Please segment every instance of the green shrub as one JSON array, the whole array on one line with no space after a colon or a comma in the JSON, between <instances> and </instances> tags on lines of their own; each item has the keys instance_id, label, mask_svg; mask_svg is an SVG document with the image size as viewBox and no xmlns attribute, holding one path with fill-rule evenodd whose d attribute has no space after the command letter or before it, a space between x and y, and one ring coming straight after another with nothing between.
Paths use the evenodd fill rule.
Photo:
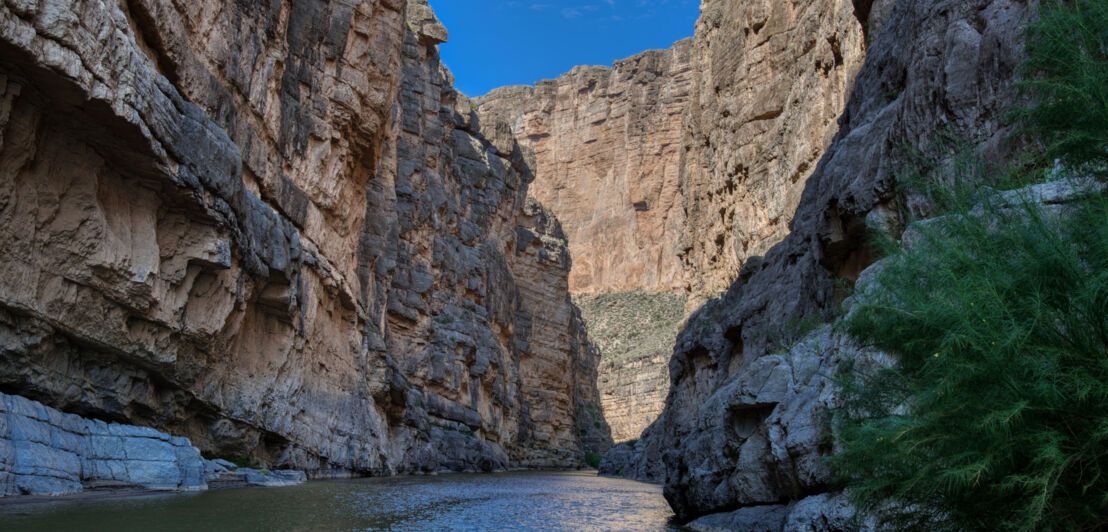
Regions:
<instances>
[{"instance_id":1,"label":"green shrub","mask_svg":"<svg viewBox=\"0 0 1108 532\"><path fill-rule=\"evenodd\" d=\"M991 170L966 151L927 180L934 186L919 191L945 218L917 226L913 245L901 250L888 236L880 243L890 256L875 281L879 287L843 322L851 335L894 356L896 367L859 364L840 379L845 404L836 419L840 451L830 462L856 504L897 530L1108 530L1108 199L1097 192L1071 203L1064 215L1029 203L1011 209L995 203L996 195L975 192L975 183L1005 181L989 177ZM1080 174L1106 174L1108 135L1108 0L1074 0L1041 2L1041 20L1028 26L1026 81L1020 85L1029 105L1014 112L1025 132L1041 140L1046 159L1060 158Z\"/></svg>"},{"instance_id":2,"label":"green shrub","mask_svg":"<svg viewBox=\"0 0 1108 532\"><path fill-rule=\"evenodd\" d=\"M588 452L585 456L585 464L592 468L598 469L603 456L596 453Z\"/></svg>"},{"instance_id":3,"label":"green shrub","mask_svg":"<svg viewBox=\"0 0 1108 532\"><path fill-rule=\"evenodd\" d=\"M1108 0L1047 0L1041 3L1039 20L1028 26L1027 56L1022 73L1026 79L1018 85L1030 104L1013 112L1023 126L1022 131L1042 140L1046 147L1046 155L1051 159L1060 158L1072 167L1103 176L1108 175L1108 58Z\"/></svg>"},{"instance_id":4,"label":"green shrub","mask_svg":"<svg viewBox=\"0 0 1108 532\"><path fill-rule=\"evenodd\" d=\"M899 529L940 530L1084 530L1108 525L1108 345L1108 202L1099 197L1082 199L1067 217L1052 217L1031 206L1006 211L986 209L986 216L950 216L921 230L921 241L911 249L894 253L876 279L885 297L861 306L846 321L847 330L862 341L898 356L898 367L850 373L842 381L846 406L838 422L842 452L831 463L852 490L855 501Z\"/></svg>"}]
</instances>

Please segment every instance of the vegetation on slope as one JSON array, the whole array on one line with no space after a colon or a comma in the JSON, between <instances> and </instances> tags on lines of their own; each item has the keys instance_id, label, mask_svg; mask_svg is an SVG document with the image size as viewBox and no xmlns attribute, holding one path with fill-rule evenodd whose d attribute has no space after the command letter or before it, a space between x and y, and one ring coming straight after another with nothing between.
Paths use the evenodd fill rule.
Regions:
<instances>
[{"instance_id":1,"label":"vegetation on slope","mask_svg":"<svg viewBox=\"0 0 1108 532\"><path fill-rule=\"evenodd\" d=\"M1042 4L1040 21L1028 26L1027 58L1023 66L1025 81L1020 84L1021 91L1032 103L1014 111L1013 115L1022 125L1021 132L1042 141L1045 146L1045 155L1051 160L1058 158L1071 167L1103 177L1108 176L1108 94L1108 0L1081 0L1071 1L1047 0Z\"/></svg>"},{"instance_id":2,"label":"vegetation on slope","mask_svg":"<svg viewBox=\"0 0 1108 532\"><path fill-rule=\"evenodd\" d=\"M890 240L883 243L889 256L876 280L883 296L863 303L846 320L847 330L864 342L896 356L896 368L857 368L842 380L846 404L838 419L841 451L831 462L858 504L897 530L1092 530L1108 528L1108 199L1094 191L1062 208L1026 202L1014 208L999 205L990 193L975 193L972 186L928 190L946 210L944 218L915 226L913 244L901 250ZM1040 21L1029 26L1027 73L1035 78L1024 84L1031 106L1016 113L1027 131L1043 141L1045 156L1061 158L1079 175L1103 175L1108 156L1108 0L1080 0L1072 2L1043 2ZM981 165L951 165L939 181L950 184L979 182Z\"/></svg>"},{"instance_id":3,"label":"vegetation on slope","mask_svg":"<svg viewBox=\"0 0 1108 532\"><path fill-rule=\"evenodd\" d=\"M651 293L640 291L592 295L575 295L572 300L580 308L588 329L589 338L600 348L602 363L629 360L653 353L671 351L684 315L685 299L683 295L668 293Z\"/></svg>"}]
</instances>

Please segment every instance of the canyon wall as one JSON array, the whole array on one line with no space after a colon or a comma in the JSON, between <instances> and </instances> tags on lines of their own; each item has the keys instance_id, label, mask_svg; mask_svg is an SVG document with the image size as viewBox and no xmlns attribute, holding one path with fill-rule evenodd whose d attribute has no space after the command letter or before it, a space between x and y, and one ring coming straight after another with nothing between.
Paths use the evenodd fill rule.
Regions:
<instances>
[{"instance_id":1,"label":"canyon wall","mask_svg":"<svg viewBox=\"0 0 1108 532\"><path fill-rule=\"evenodd\" d=\"M508 123L537 176L528 191L557 216L565 230L574 261L568 284L574 295L589 294L618 299L627 305L652 309L666 307L685 284L678 248L685 220L679 169L683 114L688 106L694 66L692 39L685 39L664 50L651 50L617 62L612 67L580 66L553 80L543 80L532 86L501 87L473 101L482 120ZM611 424L616 442L635 438L661 412L668 380L666 365L679 318L663 324L649 315L627 316L619 309L593 305L595 312L587 313L591 334L598 333L597 324L622 317L616 336L630 330L640 334L622 339L624 345L599 340L602 359L598 382L604 419ZM653 348L633 353L635 342L645 342Z\"/></svg>"},{"instance_id":2,"label":"canyon wall","mask_svg":"<svg viewBox=\"0 0 1108 532\"><path fill-rule=\"evenodd\" d=\"M567 292L570 261L556 224L526 198L531 173L506 124L490 121L484 128L439 61L436 45L447 35L425 2L389 0L359 2L191 3L174 0L3 2L0 11L0 264L0 389L84 417L146 426L188 438L208 456L244 456L275 466L374 474L580 464L585 450L604 450L608 427L580 413L596 406L596 358Z\"/></svg>"},{"instance_id":3,"label":"canyon wall","mask_svg":"<svg viewBox=\"0 0 1108 532\"><path fill-rule=\"evenodd\" d=\"M655 292L681 289L684 284L677 255L684 219L679 173L682 115L688 103L693 76L693 46L688 38L665 50L653 50L616 62L613 67L581 66L553 80L540 81L534 86L502 87L474 100L482 117L507 121L523 147L532 152L536 179L529 192L553 211L564 226L575 263L569 278L572 293L600 293L642 290Z\"/></svg>"},{"instance_id":4,"label":"canyon wall","mask_svg":"<svg viewBox=\"0 0 1108 532\"><path fill-rule=\"evenodd\" d=\"M728 287L748 261L762 256L788 233L807 181L836 132L853 81L865 57L863 29L851 0L787 2L735 2L704 0L693 43L693 95L684 116L680 169L686 218L680 248L690 312Z\"/></svg>"},{"instance_id":5,"label":"canyon wall","mask_svg":"<svg viewBox=\"0 0 1108 532\"><path fill-rule=\"evenodd\" d=\"M1016 0L942 0L931 2L848 2L817 0L798 4L795 12L782 3L740 3L705 0L696 38L697 46L730 60L695 70L709 80L726 79L740 85L749 60L750 46L779 31L804 37L790 40L811 53L791 56L795 64L780 67L789 81L842 76L831 88L849 88L849 99L838 120L838 132L823 155L812 158L811 144L787 144L773 160L757 158L760 148L748 145L748 135L728 133L765 127L762 120L733 129L697 125L697 106L691 107L690 133L708 130L706 156L690 167L687 201L691 205L716 195L711 188L732 178L738 191L743 178L766 181L778 175L793 196L780 204L792 224L766 225L765 238L750 240L757 255L735 263L736 278L728 290L693 313L679 337L670 364L671 384L664 412L636 444L614 448L602 469L665 482L665 495L682 520L708 515L696 526L771 529L839 530L854 512L831 488L831 477L822 459L834 451L826 410L837 406L837 395L830 383L840 361L859 352L850 340L825 327L809 332L805 321L827 319L874 256L868 246L867 226L875 224L896 230L905 214L896 204L896 170L913 161L907 145L935 161L945 158L941 136L972 142L986 159L1003 160L1011 148L1000 117L1013 98L1011 87L1022 52L1021 29L1028 16L1029 4ZM707 113L711 117L752 120L767 115L783 123L803 123L816 117L813 127L821 127L832 98L814 109L771 103L765 113L753 108ZM735 90L714 82L696 86L693 102L716 101L715 94ZM910 195L902 206L917 216L928 214ZM812 161L807 182L790 161ZM850 89L850 72L865 53L865 61ZM719 176L708 180L704 195L696 193L700 176ZM750 107L764 100L744 98L735 102ZM689 228L703 227L692 210ZM759 172L743 173L750 164L757 161Z\"/></svg>"}]
</instances>

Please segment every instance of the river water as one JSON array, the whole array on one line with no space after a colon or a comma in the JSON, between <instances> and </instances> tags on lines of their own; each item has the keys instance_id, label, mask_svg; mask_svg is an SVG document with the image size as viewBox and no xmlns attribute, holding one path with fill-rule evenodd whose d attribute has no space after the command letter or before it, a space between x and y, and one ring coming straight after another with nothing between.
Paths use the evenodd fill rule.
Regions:
<instances>
[{"instance_id":1,"label":"river water","mask_svg":"<svg viewBox=\"0 0 1108 532\"><path fill-rule=\"evenodd\" d=\"M599 477L593 472L517 472L487 475L451 475L320 481L284 488L217 490L188 494L164 494L101 500L65 500L31 504L7 504L0 507L0 530L39 531L81 530L127 531L292 530L384 530L407 531L466 530L593 530L659 531L680 529L669 522L673 514L662 495L660 486L627 480Z\"/></svg>"}]
</instances>

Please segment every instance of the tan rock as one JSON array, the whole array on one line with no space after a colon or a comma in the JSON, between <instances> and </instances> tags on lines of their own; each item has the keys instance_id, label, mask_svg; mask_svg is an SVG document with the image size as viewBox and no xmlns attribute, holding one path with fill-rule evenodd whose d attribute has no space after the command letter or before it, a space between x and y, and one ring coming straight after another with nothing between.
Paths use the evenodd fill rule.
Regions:
<instances>
[{"instance_id":1,"label":"tan rock","mask_svg":"<svg viewBox=\"0 0 1108 532\"><path fill-rule=\"evenodd\" d=\"M669 384L668 362L671 354L667 349L642 354L623 360L603 361L598 369L599 379L597 385L601 393L601 402L606 420L611 428L613 442L623 442L639 438L645 428L655 421L664 408L665 400Z\"/></svg>"},{"instance_id":2,"label":"tan rock","mask_svg":"<svg viewBox=\"0 0 1108 532\"><path fill-rule=\"evenodd\" d=\"M769 0L741 2L703 0L693 47L693 95L685 115L681 171L686 216L681 248L690 311L728 287L751 258L761 256L787 234L808 179L834 136L853 80L865 57L862 28L855 16L855 2L844 0L786 3Z\"/></svg>"},{"instance_id":3,"label":"tan rock","mask_svg":"<svg viewBox=\"0 0 1108 532\"><path fill-rule=\"evenodd\" d=\"M530 172L513 140L482 135L464 97L457 94L433 44L446 36L425 3L391 0L268 4L69 0L0 4L0 248L0 386L64 410L153 427L188 438L210 454L252 457L276 466L382 474L410 471L487 470L517 465L575 465L607 441L606 426L582 435L577 404L596 402L595 361L568 299L565 249L522 241L524 231L546 236L525 203Z\"/></svg>"},{"instance_id":4,"label":"tan rock","mask_svg":"<svg viewBox=\"0 0 1108 532\"><path fill-rule=\"evenodd\" d=\"M667 50L652 50L615 63L614 67L580 66L554 80L544 80L532 86L504 87L476 100L482 120L506 120L524 148L533 152L536 178L529 192L554 212L565 228L574 262L570 277L570 290L575 293L621 292L630 290L669 291L683 286L677 246L684 219L678 168L682 114L688 101L692 75L691 41L683 40Z\"/></svg>"}]
</instances>

